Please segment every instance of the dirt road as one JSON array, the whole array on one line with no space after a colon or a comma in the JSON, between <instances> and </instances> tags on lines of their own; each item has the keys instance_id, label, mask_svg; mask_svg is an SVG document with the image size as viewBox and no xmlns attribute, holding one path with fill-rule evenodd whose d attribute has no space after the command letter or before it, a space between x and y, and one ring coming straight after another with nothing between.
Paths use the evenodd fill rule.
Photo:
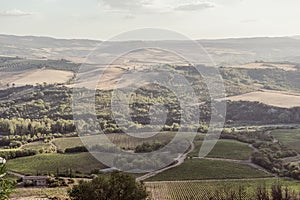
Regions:
<instances>
[{"instance_id":1,"label":"dirt road","mask_svg":"<svg viewBox=\"0 0 300 200\"><path fill-rule=\"evenodd\" d=\"M193 151L195 147L193 142L191 142L190 149L186 152L177 158L175 163L174 164L158 170L150 172L140 177L136 178L136 181L142 181L149 178L154 176L167 170L173 168L182 164L187 157L188 154Z\"/></svg>"}]
</instances>

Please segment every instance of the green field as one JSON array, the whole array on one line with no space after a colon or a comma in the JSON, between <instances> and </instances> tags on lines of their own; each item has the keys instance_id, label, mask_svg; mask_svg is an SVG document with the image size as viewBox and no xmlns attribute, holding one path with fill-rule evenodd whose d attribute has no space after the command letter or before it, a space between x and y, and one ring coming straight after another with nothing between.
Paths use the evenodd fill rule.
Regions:
<instances>
[{"instance_id":1,"label":"green field","mask_svg":"<svg viewBox=\"0 0 300 200\"><path fill-rule=\"evenodd\" d=\"M300 181L292 181L277 179L267 179L261 180L256 180L227 181L188 181L166 182L146 182L147 189L150 193L153 199L178 200L184 200L189 199L200 200L207 199L218 190L220 196L228 194L232 191L236 191L240 188L244 189L244 193L241 193L242 199L246 199L248 200L253 199L257 187L261 186L265 186L269 189L273 183L274 184L281 183L284 187L286 186L291 190L299 192L300 190Z\"/></svg>"},{"instance_id":2,"label":"green field","mask_svg":"<svg viewBox=\"0 0 300 200\"><path fill-rule=\"evenodd\" d=\"M63 151L67 148L69 148L77 146L81 146L83 145L79 137L69 137L67 138L62 138L54 139L53 142L57 147L58 149Z\"/></svg>"},{"instance_id":3,"label":"green field","mask_svg":"<svg viewBox=\"0 0 300 200\"><path fill-rule=\"evenodd\" d=\"M93 169L99 169L104 168L103 164L96 160L92 155L88 153L66 154L60 154L53 153L49 154L39 154L34 156L18 158L7 161L7 170L13 171L24 174L28 174L35 175L37 172L42 174L51 173L55 174L58 168L61 171L72 169L73 172L89 173Z\"/></svg>"},{"instance_id":4,"label":"green field","mask_svg":"<svg viewBox=\"0 0 300 200\"><path fill-rule=\"evenodd\" d=\"M216 161L201 159L188 159L182 164L174 168L168 170L146 180L149 181L168 181L189 180L193 180L214 179L233 179L248 178L269 177L270 175L246 165L231 162L223 161Z\"/></svg>"},{"instance_id":5,"label":"green field","mask_svg":"<svg viewBox=\"0 0 300 200\"><path fill-rule=\"evenodd\" d=\"M273 135L276 139L287 147L292 149L300 153L300 129L279 129L277 130L271 131L271 135Z\"/></svg>"},{"instance_id":6,"label":"green field","mask_svg":"<svg viewBox=\"0 0 300 200\"><path fill-rule=\"evenodd\" d=\"M132 137L126 134L115 134L115 133L103 135L93 136L86 136L81 139L85 140L94 145L97 144L97 141L103 141L103 137L107 137L113 143L122 148L129 149L133 149L138 145L142 144L144 142L152 143L158 141L162 143L166 142L170 142L172 140L176 133L174 132L163 132L158 134L153 137L147 138L142 138ZM64 149L69 148L77 146L82 146L83 144L80 137L70 137L68 138L58 138L53 140L53 142L57 147L57 148L61 150L66 150Z\"/></svg>"},{"instance_id":7,"label":"green field","mask_svg":"<svg viewBox=\"0 0 300 200\"><path fill-rule=\"evenodd\" d=\"M214 158L234 159L237 160L248 160L251 155L253 151L248 145L248 144L233 140L219 140L207 157ZM189 156L197 157L199 153L200 148L202 144L202 141L198 140L194 142L195 146L195 150L190 153Z\"/></svg>"}]
</instances>

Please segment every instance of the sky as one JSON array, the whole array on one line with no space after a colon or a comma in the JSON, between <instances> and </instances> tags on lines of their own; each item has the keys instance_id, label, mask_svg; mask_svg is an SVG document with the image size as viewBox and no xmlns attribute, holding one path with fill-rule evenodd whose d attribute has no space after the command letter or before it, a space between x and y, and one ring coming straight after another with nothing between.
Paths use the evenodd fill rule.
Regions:
<instances>
[{"instance_id":1,"label":"sky","mask_svg":"<svg viewBox=\"0 0 300 200\"><path fill-rule=\"evenodd\" d=\"M59 38L79 38L107 40L123 32L143 28L158 28L171 30L182 34L192 39L205 39L267 36L271 37L300 35L300 0L254 0L0 0L0 34L26 35L47 36Z\"/></svg>"}]
</instances>

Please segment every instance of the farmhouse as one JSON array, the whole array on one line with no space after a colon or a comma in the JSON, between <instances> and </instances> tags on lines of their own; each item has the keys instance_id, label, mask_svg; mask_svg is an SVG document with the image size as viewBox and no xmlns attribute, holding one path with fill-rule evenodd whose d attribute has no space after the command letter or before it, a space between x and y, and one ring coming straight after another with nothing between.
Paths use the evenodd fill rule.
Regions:
<instances>
[{"instance_id":1,"label":"farmhouse","mask_svg":"<svg viewBox=\"0 0 300 200\"><path fill-rule=\"evenodd\" d=\"M40 186L47 186L47 180L50 178L47 176L24 176L23 179L23 184L25 185Z\"/></svg>"}]
</instances>

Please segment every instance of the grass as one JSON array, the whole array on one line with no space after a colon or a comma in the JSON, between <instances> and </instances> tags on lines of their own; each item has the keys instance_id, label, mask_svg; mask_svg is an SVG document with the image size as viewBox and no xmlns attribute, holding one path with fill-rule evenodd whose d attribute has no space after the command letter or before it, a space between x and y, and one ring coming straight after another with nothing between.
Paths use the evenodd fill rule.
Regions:
<instances>
[{"instance_id":1,"label":"grass","mask_svg":"<svg viewBox=\"0 0 300 200\"><path fill-rule=\"evenodd\" d=\"M54 139L53 142L57 147L59 150L63 150L63 151L67 148L69 148L77 146L81 146L83 145L79 137L70 137L66 138L62 138Z\"/></svg>"},{"instance_id":2,"label":"grass","mask_svg":"<svg viewBox=\"0 0 300 200\"><path fill-rule=\"evenodd\" d=\"M296 151L299 153L300 153L300 129L280 129L272 131L271 130L271 135L273 135L276 139L287 147Z\"/></svg>"},{"instance_id":3,"label":"grass","mask_svg":"<svg viewBox=\"0 0 300 200\"><path fill-rule=\"evenodd\" d=\"M38 173L43 174L49 173L56 174L57 170L64 171L70 169L74 170L72 172L78 171L82 173L89 173L93 169L100 169L104 168L104 165L94 158L91 154L87 153L67 154L60 154L53 153L49 154L39 154L34 156L18 158L10 160L8 160L7 165L7 170L18 172L18 173L34 175Z\"/></svg>"},{"instance_id":4,"label":"grass","mask_svg":"<svg viewBox=\"0 0 300 200\"><path fill-rule=\"evenodd\" d=\"M214 158L234 159L235 160L248 160L251 155L253 151L248 145L248 144L233 140L219 140L207 157ZM202 143L203 142L198 140L194 142L195 146L195 150L190 153L189 156L197 157L202 144Z\"/></svg>"},{"instance_id":5,"label":"grass","mask_svg":"<svg viewBox=\"0 0 300 200\"><path fill-rule=\"evenodd\" d=\"M209 199L208 195L213 194L217 190L225 192L229 192L231 190L238 190L239 186L245 189L245 193L243 193L243 199L253 199L256 188L264 185L268 188L270 188L272 184L280 183L284 186L288 186L292 190L299 192L300 190L300 181L292 181L280 179L270 179L260 180L253 180L229 181L198 181L166 182L146 182L147 189L150 193L153 199L171 199L182 200L191 199L198 200Z\"/></svg>"},{"instance_id":6,"label":"grass","mask_svg":"<svg viewBox=\"0 0 300 200\"><path fill-rule=\"evenodd\" d=\"M215 179L235 179L250 178L254 178L269 177L270 175L246 165L231 162L223 161L216 161L201 159L187 159L184 163L179 166L168 170L146 180L149 181L169 181L188 180L192 180Z\"/></svg>"}]
</instances>

